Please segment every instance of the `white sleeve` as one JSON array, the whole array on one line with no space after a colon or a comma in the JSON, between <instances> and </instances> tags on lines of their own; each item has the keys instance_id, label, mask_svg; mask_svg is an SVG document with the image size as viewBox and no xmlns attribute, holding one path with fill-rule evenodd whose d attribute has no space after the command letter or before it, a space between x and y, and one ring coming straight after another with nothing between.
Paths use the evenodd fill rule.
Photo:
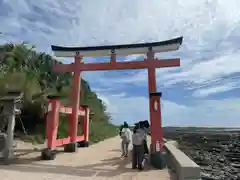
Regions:
<instances>
[{"instance_id":1,"label":"white sleeve","mask_svg":"<svg viewBox=\"0 0 240 180\"><path fill-rule=\"evenodd\" d=\"M129 128L128 130L129 140L132 141L132 132Z\"/></svg>"}]
</instances>

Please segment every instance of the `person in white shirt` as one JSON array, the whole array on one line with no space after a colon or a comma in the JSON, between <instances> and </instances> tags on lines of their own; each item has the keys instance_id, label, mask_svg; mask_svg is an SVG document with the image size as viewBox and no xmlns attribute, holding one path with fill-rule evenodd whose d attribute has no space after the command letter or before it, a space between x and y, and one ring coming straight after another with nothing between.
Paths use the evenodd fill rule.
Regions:
<instances>
[{"instance_id":1,"label":"person in white shirt","mask_svg":"<svg viewBox=\"0 0 240 180\"><path fill-rule=\"evenodd\" d=\"M121 144L122 152L122 156L127 157L128 157L128 150L129 152L128 148L132 138L132 133L127 123L128 122L124 122L123 128L122 128L120 132L120 136L122 140Z\"/></svg>"},{"instance_id":2,"label":"person in white shirt","mask_svg":"<svg viewBox=\"0 0 240 180\"><path fill-rule=\"evenodd\" d=\"M139 170L143 170L143 164L142 164L144 157L144 140L146 136L146 133L144 129L138 125L139 127L136 126L133 131L132 140L133 147L132 156L132 169L134 169L138 168Z\"/></svg>"}]
</instances>

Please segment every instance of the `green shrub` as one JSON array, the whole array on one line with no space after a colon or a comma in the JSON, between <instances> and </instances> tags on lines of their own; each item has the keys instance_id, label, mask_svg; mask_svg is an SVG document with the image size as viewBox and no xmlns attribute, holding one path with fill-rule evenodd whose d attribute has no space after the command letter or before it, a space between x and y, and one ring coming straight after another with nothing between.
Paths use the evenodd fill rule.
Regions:
<instances>
[{"instance_id":1,"label":"green shrub","mask_svg":"<svg viewBox=\"0 0 240 180\"><path fill-rule=\"evenodd\" d=\"M36 52L33 47L23 43L19 44L7 44L0 46L0 70L1 68L0 77L0 94L4 95L8 90L17 90L24 93L22 113L20 117L28 133L28 136L22 136L23 139L37 143L44 143L45 133L46 116L45 111L47 107L47 95L57 95L61 97L61 101L65 106L69 106L70 102L71 87L72 77L72 73L57 73L52 71L52 65L57 62L48 54ZM90 124L90 142L92 143L101 141L109 137L115 136L117 133L116 127L110 123L110 117L108 113L106 113L106 107L98 97L96 93L92 91L88 83L82 79L81 82L81 104L88 105L91 111L94 115ZM66 115L61 115L59 123L58 138L63 138L68 136L68 120ZM17 121L16 126L16 131L23 132L21 121ZM79 124L79 135L82 134L81 129L81 124Z\"/></svg>"}]
</instances>

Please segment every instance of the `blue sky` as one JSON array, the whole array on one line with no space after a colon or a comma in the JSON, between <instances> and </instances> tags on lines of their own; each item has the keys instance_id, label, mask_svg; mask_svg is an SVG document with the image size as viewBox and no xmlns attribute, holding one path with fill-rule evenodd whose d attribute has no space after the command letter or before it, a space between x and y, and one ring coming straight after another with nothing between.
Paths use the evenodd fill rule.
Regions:
<instances>
[{"instance_id":1,"label":"blue sky","mask_svg":"<svg viewBox=\"0 0 240 180\"><path fill-rule=\"evenodd\" d=\"M197 1L173 0L164 1L154 0L120 0L116 1L108 0L73 0L69 1L63 0L0 0L0 33L0 43L4 43L26 41L37 46L38 51L45 51L51 54L50 45L86 46L160 41L181 36L185 37L180 51L161 54L157 54L158 58L181 57L181 67L175 68L157 69L157 76L158 90L163 92L162 108L164 125L195 126L222 126L233 127L240 126L240 10L240 0L205 0ZM83 72L84 78L89 81L91 87L106 104L113 117L113 122L118 124L124 121L132 122L144 119L148 119L149 115L148 103L147 74L146 70L135 70L133 71ZM142 55L130 55L126 57L119 57L118 61L142 60ZM85 62L108 61L107 57L86 58ZM59 59L67 63L72 61L69 59Z\"/></svg>"}]
</instances>

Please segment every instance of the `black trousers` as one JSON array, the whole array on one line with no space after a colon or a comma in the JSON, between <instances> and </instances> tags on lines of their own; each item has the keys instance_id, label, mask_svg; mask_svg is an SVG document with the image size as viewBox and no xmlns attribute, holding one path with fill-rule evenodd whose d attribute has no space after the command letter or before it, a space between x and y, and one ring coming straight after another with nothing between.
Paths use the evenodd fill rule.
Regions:
<instances>
[{"instance_id":1,"label":"black trousers","mask_svg":"<svg viewBox=\"0 0 240 180\"><path fill-rule=\"evenodd\" d=\"M144 157L144 146L143 144L141 145L133 145L132 156L132 168L137 168L142 169L143 167L142 168L142 164Z\"/></svg>"},{"instance_id":2,"label":"black trousers","mask_svg":"<svg viewBox=\"0 0 240 180\"><path fill-rule=\"evenodd\" d=\"M148 148L147 141L145 139L143 143L144 149L144 154L149 154L149 149Z\"/></svg>"}]
</instances>

